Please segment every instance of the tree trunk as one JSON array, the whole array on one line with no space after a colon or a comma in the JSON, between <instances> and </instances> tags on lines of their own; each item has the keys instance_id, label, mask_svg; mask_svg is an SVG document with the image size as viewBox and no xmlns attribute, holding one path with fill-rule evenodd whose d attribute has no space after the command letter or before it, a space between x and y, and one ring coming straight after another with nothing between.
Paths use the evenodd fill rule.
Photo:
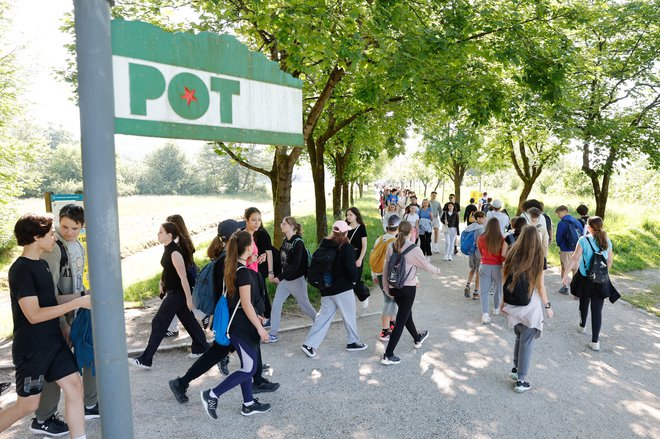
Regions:
<instances>
[{"instance_id":1,"label":"tree trunk","mask_svg":"<svg viewBox=\"0 0 660 439\"><path fill-rule=\"evenodd\" d=\"M342 183L340 179L335 178L332 194L333 219L338 220L341 216L342 211L341 200Z\"/></svg>"},{"instance_id":2,"label":"tree trunk","mask_svg":"<svg viewBox=\"0 0 660 439\"><path fill-rule=\"evenodd\" d=\"M528 198L530 194L533 187L534 182L531 182L523 180L523 188L519 198L516 216L521 215L522 211L522 205Z\"/></svg>"},{"instance_id":3,"label":"tree trunk","mask_svg":"<svg viewBox=\"0 0 660 439\"><path fill-rule=\"evenodd\" d=\"M350 205L353 206L355 205L354 194L354 190L355 184L356 183L352 182L350 184Z\"/></svg>"},{"instance_id":4,"label":"tree trunk","mask_svg":"<svg viewBox=\"0 0 660 439\"><path fill-rule=\"evenodd\" d=\"M349 204L349 182L345 179L342 183L342 213L343 213L350 207Z\"/></svg>"},{"instance_id":5,"label":"tree trunk","mask_svg":"<svg viewBox=\"0 0 660 439\"><path fill-rule=\"evenodd\" d=\"M423 197L426 198L427 196L427 190L428 182L427 182L424 180L420 180L423 186Z\"/></svg>"},{"instance_id":6,"label":"tree trunk","mask_svg":"<svg viewBox=\"0 0 660 439\"><path fill-rule=\"evenodd\" d=\"M315 202L316 230L316 235L317 241L319 244L327 234L327 225L326 204L324 180L325 174L323 167L323 163L321 160L321 166L316 166L312 168L314 186Z\"/></svg>"},{"instance_id":7,"label":"tree trunk","mask_svg":"<svg viewBox=\"0 0 660 439\"><path fill-rule=\"evenodd\" d=\"M433 188L432 192L437 192L437 190L440 184L441 184L441 180L438 178L434 188Z\"/></svg>"},{"instance_id":8,"label":"tree trunk","mask_svg":"<svg viewBox=\"0 0 660 439\"><path fill-rule=\"evenodd\" d=\"M464 205L461 202L461 188L465 173L467 169L463 166L458 163L454 163L454 172L453 176L454 190L455 199L463 209Z\"/></svg>"},{"instance_id":9,"label":"tree trunk","mask_svg":"<svg viewBox=\"0 0 660 439\"><path fill-rule=\"evenodd\" d=\"M361 180L358 184L358 195L360 199L363 198L363 186L364 184Z\"/></svg>"},{"instance_id":10,"label":"tree trunk","mask_svg":"<svg viewBox=\"0 0 660 439\"><path fill-rule=\"evenodd\" d=\"M298 152L287 155L287 148L279 145L276 149L273 170L270 177L273 194L274 230L273 241L277 246L282 241L283 235L279 226L285 216L291 216L291 194L293 170L301 151L298 147Z\"/></svg>"},{"instance_id":11,"label":"tree trunk","mask_svg":"<svg viewBox=\"0 0 660 439\"><path fill-rule=\"evenodd\" d=\"M600 193L595 197L596 203L596 215L603 219L605 218L606 208L607 203L609 194L610 174L606 173L603 177Z\"/></svg>"}]
</instances>

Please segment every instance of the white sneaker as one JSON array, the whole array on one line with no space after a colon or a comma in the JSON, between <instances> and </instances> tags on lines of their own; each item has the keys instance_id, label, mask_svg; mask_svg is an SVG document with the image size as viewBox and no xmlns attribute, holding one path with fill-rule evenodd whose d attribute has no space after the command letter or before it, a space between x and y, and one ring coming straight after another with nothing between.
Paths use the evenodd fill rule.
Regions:
<instances>
[{"instance_id":1,"label":"white sneaker","mask_svg":"<svg viewBox=\"0 0 660 439\"><path fill-rule=\"evenodd\" d=\"M448 257L445 255L443 259L444 261L448 261Z\"/></svg>"},{"instance_id":2,"label":"white sneaker","mask_svg":"<svg viewBox=\"0 0 660 439\"><path fill-rule=\"evenodd\" d=\"M596 351L600 351L600 346L599 342L589 342L588 346L591 350Z\"/></svg>"},{"instance_id":3,"label":"white sneaker","mask_svg":"<svg viewBox=\"0 0 660 439\"><path fill-rule=\"evenodd\" d=\"M498 315L500 314L500 310L499 308L495 308L494 310L493 308L493 315Z\"/></svg>"},{"instance_id":4,"label":"white sneaker","mask_svg":"<svg viewBox=\"0 0 660 439\"><path fill-rule=\"evenodd\" d=\"M448 257L448 261L452 261L453 260L453 256L451 255L449 256Z\"/></svg>"},{"instance_id":5,"label":"white sneaker","mask_svg":"<svg viewBox=\"0 0 660 439\"><path fill-rule=\"evenodd\" d=\"M583 334L586 333L586 327L587 326L583 327L579 325L578 324L577 330L578 332Z\"/></svg>"},{"instance_id":6,"label":"white sneaker","mask_svg":"<svg viewBox=\"0 0 660 439\"><path fill-rule=\"evenodd\" d=\"M196 359L202 356L204 354L202 353L191 353L187 355L187 358L192 359Z\"/></svg>"},{"instance_id":7,"label":"white sneaker","mask_svg":"<svg viewBox=\"0 0 660 439\"><path fill-rule=\"evenodd\" d=\"M364 309L368 307L369 303L369 297L368 297L363 301L361 303L361 307Z\"/></svg>"},{"instance_id":8,"label":"white sneaker","mask_svg":"<svg viewBox=\"0 0 660 439\"><path fill-rule=\"evenodd\" d=\"M484 313L482 316L481 322L482 324L486 324L490 323L491 320L489 315L488 313Z\"/></svg>"}]
</instances>

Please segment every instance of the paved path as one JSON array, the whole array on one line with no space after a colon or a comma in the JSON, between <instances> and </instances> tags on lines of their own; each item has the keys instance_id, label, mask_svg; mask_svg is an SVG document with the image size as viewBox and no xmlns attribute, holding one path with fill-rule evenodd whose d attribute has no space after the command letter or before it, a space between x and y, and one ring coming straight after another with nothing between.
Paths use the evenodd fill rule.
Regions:
<instances>
[{"instance_id":1,"label":"paved path","mask_svg":"<svg viewBox=\"0 0 660 439\"><path fill-rule=\"evenodd\" d=\"M462 289L468 259L460 255L452 262L443 262L437 254L432 260L443 268L443 275L420 274L421 285L413 311L419 329L430 329L430 337L421 349L415 350L410 336L404 333L396 352L403 360L399 365L386 367L377 363L385 348L377 339L381 297L376 293L358 323L363 341L370 345L368 351L349 353L344 348L346 341L342 323L333 324L315 359L308 359L299 349L307 333L306 328L283 331L279 343L262 346L265 360L272 364L272 379L283 386L275 393L261 395L260 399L273 405L271 413L247 418L239 416L240 392L237 388L220 398L218 421L209 420L199 402L198 391L214 386L222 378L215 369L192 384L189 390L191 401L182 406L173 399L166 381L183 373L191 363L183 349L157 353L152 371L131 370L131 384L136 438L202 438L206 437L287 438L554 438L660 438L660 319L622 302L605 305L600 352L591 352L586 346L591 333L577 334L577 301L556 293L560 276L552 269L545 279L556 314L536 343L529 378L533 388L525 394L515 394L507 374L512 366L513 332L500 315L488 326L479 324L481 314L479 302L463 299ZM126 311L130 348L141 348L157 303L151 301L148 309ZM3 438L29 438L27 418L3 434ZM100 421L87 421L89 438L100 438ZM286 316L284 323L291 328L307 323L303 317ZM14 397L10 393L0 399L3 406ZM236 368L238 361L234 356L229 367ZM626 287L623 281L617 284L624 294ZM657 269L650 276L657 279ZM7 371L0 378L8 378Z\"/></svg>"}]
</instances>

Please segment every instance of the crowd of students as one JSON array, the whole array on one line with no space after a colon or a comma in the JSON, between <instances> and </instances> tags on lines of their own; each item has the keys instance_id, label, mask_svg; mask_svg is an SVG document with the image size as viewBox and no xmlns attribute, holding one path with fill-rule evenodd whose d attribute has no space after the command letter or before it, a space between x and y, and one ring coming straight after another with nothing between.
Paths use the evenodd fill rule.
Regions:
<instances>
[{"instance_id":1,"label":"crowd of students","mask_svg":"<svg viewBox=\"0 0 660 439\"><path fill-rule=\"evenodd\" d=\"M292 217L285 217L279 226L284 237L277 249L262 224L260 211L255 207L245 210L243 221L223 220L206 254L213 262L214 302L224 296L233 315L228 325L229 345L207 341L204 330L210 326L211 316L194 308L193 289L197 274L192 241L181 215L171 215L160 226L157 237L163 247L161 279L159 283L161 305L153 318L147 346L141 355L127 360L132 367L151 369L161 339L177 332L178 319L192 339L190 357L196 361L184 374L169 381L169 386L178 403L188 403L188 384L217 365L226 378L216 386L199 393L206 414L217 420L218 399L232 388L240 385L243 399L240 414L247 416L270 411L270 404L260 402L253 394L278 391L279 384L265 380L261 344L279 342L283 302L291 295L313 323L300 349L309 357L315 357L337 311L341 313L346 333L346 349L350 352L367 350L359 335L356 319L356 298L366 308L369 294L361 279L365 260L369 260L372 276L384 298L378 338L387 345L380 362L388 366L401 362L394 352L405 328L419 349L430 333L416 328L412 310L419 281L417 269L439 274L440 268L430 263L431 254L440 252L438 236L441 229L445 237L444 261L451 262L457 251L460 206L452 195L442 208L435 192L419 206L414 193L402 192L402 203L397 189L384 190L381 208L385 233L376 239L372 250L367 249L367 228L357 207L346 210L344 220L336 221L317 251L332 255L318 313L308 299L306 278L311 275L315 259L306 249L301 225ZM14 324L13 356L16 367L17 402L0 412L0 432L22 417L36 410L30 431L51 436L67 434L84 439L84 420L99 416L94 378L84 367L81 380L78 365L70 348L67 330L77 308L90 308L90 296L81 283L85 256L77 236L85 223L81 206L67 205L59 213L59 227L54 231L52 217L32 214L19 218L14 233L24 252L8 271ZM527 380L533 343L543 330L544 312L553 317L543 278L553 227L540 202L528 199L521 215L510 220L501 201L484 195L477 204L471 199L462 218L467 225L460 242L471 236L474 250L467 252L470 266L464 296L481 302L481 323L489 324L493 315L505 314L516 335L511 376L519 393L531 388ZM612 246L599 217L588 217L585 205L580 207L581 219L572 218L565 205L555 209L560 220L555 235L561 252L562 278L561 295L570 292L579 299L579 332L585 332L587 317L591 310L592 339L588 347L598 349L604 299L616 300L612 284L593 281L591 260L598 256L612 266ZM55 416L60 388L65 392L66 423ZM241 366L230 375L227 363L234 351ZM266 286L268 281L276 285L272 308ZM517 294L523 299L506 301Z\"/></svg>"}]
</instances>

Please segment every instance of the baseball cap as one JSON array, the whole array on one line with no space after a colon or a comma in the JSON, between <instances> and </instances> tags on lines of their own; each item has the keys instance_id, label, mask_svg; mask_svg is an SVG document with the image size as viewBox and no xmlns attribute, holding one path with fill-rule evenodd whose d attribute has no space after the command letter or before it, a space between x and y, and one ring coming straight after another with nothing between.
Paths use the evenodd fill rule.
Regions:
<instances>
[{"instance_id":1,"label":"baseball cap","mask_svg":"<svg viewBox=\"0 0 660 439\"><path fill-rule=\"evenodd\" d=\"M388 218L387 227L388 228L393 228L398 227L398 226L401 221L400 217L397 215L393 215Z\"/></svg>"},{"instance_id":2,"label":"baseball cap","mask_svg":"<svg viewBox=\"0 0 660 439\"><path fill-rule=\"evenodd\" d=\"M346 222L341 220L337 221L333 224L333 231L344 233L350 230L350 228Z\"/></svg>"},{"instance_id":3,"label":"baseball cap","mask_svg":"<svg viewBox=\"0 0 660 439\"><path fill-rule=\"evenodd\" d=\"M228 238L237 231L246 227L246 221L237 221L232 219L228 219L223 221L218 224L218 235L221 239L223 237Z\"/></svg>"},{"instance_id":4,"label":"baseball cap","mask_svg":"<svg viewBox=\"0 0 660 439\"><path fill-rule=\"evenodd\" d=\"M494 201L493 199L492 206L496 209L498 209L502 208L503 204L501 200L497 199L495 199Z\"/></svg>"}]
</instances>

